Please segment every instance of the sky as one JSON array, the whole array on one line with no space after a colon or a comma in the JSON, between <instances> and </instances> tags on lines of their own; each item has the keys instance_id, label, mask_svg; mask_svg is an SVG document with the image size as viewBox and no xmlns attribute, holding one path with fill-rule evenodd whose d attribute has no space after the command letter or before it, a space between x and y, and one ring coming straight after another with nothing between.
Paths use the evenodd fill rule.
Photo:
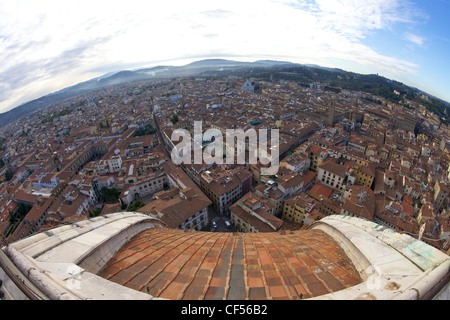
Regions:
<instances>
[{"instance_id":1,"label":"sky","mask_svg":"<svg viewBox=\"0 0 450 320\"><path fill-rule=\"evenodd\" d=\"M110 72L160 65L182 65L205 58L221 58L243 61L254 61L264 59L278 60L332 67L365 74L378 74L418 88L450 102L450 0L214 0L164 1L142 0L76 0L0 0L0 113L5 112L25 102Z\"/></svg>"}]
</instances>

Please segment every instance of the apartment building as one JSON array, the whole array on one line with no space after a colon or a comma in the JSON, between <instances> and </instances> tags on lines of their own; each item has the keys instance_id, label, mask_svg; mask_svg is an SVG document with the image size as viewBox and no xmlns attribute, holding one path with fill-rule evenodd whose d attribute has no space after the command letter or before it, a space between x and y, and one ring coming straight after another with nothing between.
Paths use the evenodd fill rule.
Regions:
<instances>
[{"instance_id":1,"label":"apartment building","mask_svg":"<svg viewBox=\"0 0 450 320\"><path fill-rule=\"evenodd\" d=\"M59 182L58 173L56 172L44 172L41 176L36 177L37 182L33 182L33 186L37 188L44 188L51 189L55 188L58 184Z\"/></svg>"},{"instance_id":2,"label":"apartment building","mask_svg":"<svg viewBox=\"0 0 450 320\"><path fill-rule=\"evenodd\" d=\"M274 214L279 217L281 216L283 209L283 204L285 200L310 188L316 175L314 172L310 171L307 173L300 172L294 173L288 169L281 167L276 177L264 177L259 185L255 186L255 193L261 197L269 199L275 209Z\"/></svg>"},{"instance_id":3,"label":"apartment building","mask_svg":"<svg viewBox=\"0 0 450 320\"><path fill-rule=\"evenodd\" d=\"M349 138L348 142L348 146L352 149L356 150L364 154L366 152L368 145L368 141L362 137L358 136L357 135L353 133Z\"/></svg>"},{"instance_id":4,"label":"apartment building","mask_svg":"<svg viewBox=\"0 0 450 320\"><path fill-rule=\"evenodd\" d=\"M353 185L355 181L355 177L351 175L351 171L345 166L334 161L331 159L318 166L318 173L317 178L324 184L330 187L339 191L344 192L349 185Z\"/></svg>"},{"instance_id":5,"label":"apartment building","mask_svg":"<svg viewBox=\"0 0 450 320\"><path fill-rule=\"evenodd\" d=\"M129 205L133 201L137 199L142 198L157 192L163 190L165 185L167 185L168 181L166 174L163 172L161 172L145 179L137 181L137 180L125 185L122 190L120 198L123 204Z\"/></svg>"},{"instance_id":6,"label":"apartment building","mask_svg":"<svg viewBox=\"0 0 450 320\"><path fill-rule=\"evenodd\" d=\"M282 211L283 205L285 197L283 192L279 189L277 184L272 180L270 180L265 183L261 183L255 187L254 192L258 196L263 198L268 199L274 208L274 213L277 217Z\"/></svg>"},{"instance_id":7,"label":"apartment building","mask_svg":"<svg viewBox=\"0 0 450 320\"><path fill-rule=\"evenodd\" d=\"M290 155L289 155L280 161L280 166L288 169L293 172L297 173L302 172L306 172L309 170L310 166L310 158L299 154L294 153Z\"/></svg>"},{"instance_id":8,"label":"apartment building","mask_svg":"<svg viewBox=\"0 0 450 320\"><path fill-rule=\"evenodd\" d=\"M157 192L150 203L139 209L139 212L153 214L165 223L168 227L176 229L194 229L199 231L208 225L209 221L208 214L208 209L210 202L203 199L199 198L197 193L190 187L184 189L174 188Z\"/></svg>"},{"instance_id":9,"label":"apartment building","mask_svg":"<svg viewBox=\"0 0 450 320\"><path fill-rule=\"evenodd\" d=\"M116 154L107 159L106 160L106 161L108 165L109 173L112 173L119 172L123 163L121 156L118 154Z\"/></svg>"},{"instance_id":10,"label":"apartment building","mask_svg":"<svg viewBox=\"0 0 450 320\"><path fill-rule=\"evenodd\" d=\"M318 207L318 201L314 199L303 193L288 199L284 203L282 217L282 219L286 221L286 220L291 221L298 223L303 223L305 215L310 214L312 210Z\"/></svg>"},{"instance_id":11,"label":"apartment building","mask_svg":"<svg viewBox=\"0 0 450 320\"><path fill-rule=\"evenodd\" d=\"M252 192L249 192L230 207L230 215L231 221L234 227L241 232L253 233L262 232L274 232L279 231L284 221L274 216L274 208L268 200L258 196Z\"/></svg>"},{"instance_id":12,"label":"apartment building","mask_svg":"<svg viewBox=\"0 0 450 320\"><path fill-rule=\"evenodd\" d=\"M361 217L369 220L373 220L375 213L375 195L373 191L369 187L365 186L354 185L346 190L344 194L344 203L339 214Z\"/></svg>"},{"instance_id":13,"label":"apartment building","mask_svg":"<svg viewBox=\"0 0 450 320\"><path fill-rule=\"evenodd\" d=\"M359 165L355 163L348 164L352 170L353 174L355 178L355 184L368 187L371 188L374 182L376 174L376 170L375 166L371 165Z\"/></svg>"},{"instance_id":14,"label":"apartment building","mask_svg":"<svg viewBox=\"0 0 450 320\"><path fill-rule=\"evenodd\" d=\"M433 193L434 201L434 205L437 210L440 211L440 210L447 199L448 199L450 190L448 186L440 181L436 181L435 185L434 186L434 195Z\"/></svg>"},{"instance_id":15,"label":"apartment building","mask_svg":"<svg viewBox=\"0 0 450 320\"><path fill-rule=\"evenodd\" d=\"M310 162L309 165L309 169L316 172L319 165L323 163L329 156L328 150L324 148L314 144L308 143L309 144L304 144L296 148L296 149L293 154L298 154L309 157Z\"/></svg>"},{"instance_id":16,"label":"apartment building","mask_svg":"<svg viewBox=\"0 0 450 320\"><path fill-rule=\"evenodd\" d=\"M214 210L221 214L228 215L229 213L229 207L244 195L251 190L252 178L253 174L249 171L239 166L232 168L224 165L211 170L207 170L200 175L200 188L212 202L212 206Z\"/></svg>"}]
</instances>

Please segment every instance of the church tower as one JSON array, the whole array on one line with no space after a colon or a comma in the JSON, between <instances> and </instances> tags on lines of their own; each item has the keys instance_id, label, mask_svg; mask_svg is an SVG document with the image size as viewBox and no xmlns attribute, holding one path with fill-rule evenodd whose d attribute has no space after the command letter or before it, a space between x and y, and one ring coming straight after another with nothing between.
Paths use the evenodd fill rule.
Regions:
<instances>
[{"instance_id":1,"label":"church tower","mask_svg":"<svg viewBox=\"0 0 450 320\"><path fill-rule=\"evenodd\" d=\"M335 98L333 97L330 105L329 112L328 125L332 127L334 124L335 106Z\"/></svg>"}]
</instances>

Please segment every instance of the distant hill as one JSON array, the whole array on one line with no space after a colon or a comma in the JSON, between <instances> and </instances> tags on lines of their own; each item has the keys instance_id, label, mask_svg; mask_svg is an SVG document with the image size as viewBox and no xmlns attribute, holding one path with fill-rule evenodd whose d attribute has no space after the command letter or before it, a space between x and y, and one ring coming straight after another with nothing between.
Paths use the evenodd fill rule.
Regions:
<instances>
[{"instance_id":1,"label":"distant hill","mask_svg":"<svg viewBox=\"0 0 450 320\"><path fill-rule=\"evenodd\" d=\"M269 81L269 79L277 80L282 79L297 82L306 86L315 81L327 84L335 90L346 89L366 92L386 99L393 102L399 103L404 99L415 100L425 105L432 111L441 116L444 122L448 123L450 118L449 103L428 95L429 100L420 98L424 93L417 89L409 87L401 83L376 75L364 75L333 68L327 68L315 65L305 65L282 61L266 60L261 60L253 62L244 62L222 59L206 59L193 62L184 66L160 66L135 70L126 70L108 74L68 87L56 92L28 102L0 115L0 127L49 105L79 94L102 89L110 86L146 80L170 78L181 76L192 76L196 75L221 77L231 74L246 77L258 78ZM400 95L394 94L395 89Z\"/></svg>"},{"instance_id":2,"label":"distant hill","mask_svg":"<svg viewBox=\"0 0 450 320\"><path fill-rule=\"evenodd\" d=\"M358 91L371 94L373 98L366 98L371 101L381 103L379 97L391 102L401 104L411 108L410 102L419 103L426 107L429 111L433 112L439 116L443 123L450 124L450 103L429 94L416 88L408 86L400 82L393 80L374 74L361 74L350 72L335 68L329 68L312 65L289 64L275 64L267 68L254 68L246 66L238 69L217 71L214 72L212 78L220 78L228 75L232 75L245 78L252 78L264 81L273 81L284 80L296 82L305 87L309 87L310 83L317 82L324 84L324 89L334 92L340 92L341 90Z\"/></svg>"}]
</instances>

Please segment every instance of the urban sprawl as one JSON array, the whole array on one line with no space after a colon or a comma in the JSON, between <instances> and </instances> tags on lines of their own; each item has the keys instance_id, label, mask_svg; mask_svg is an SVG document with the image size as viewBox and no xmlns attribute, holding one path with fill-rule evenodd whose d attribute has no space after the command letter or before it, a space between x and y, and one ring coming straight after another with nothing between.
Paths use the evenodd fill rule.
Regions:
<instances>
[{"instance_id":1,"label":"urban sprawl","mask_svg":"<svg viewBox=\"0 0 450 320\"><path fill-rule=\"evenodd\" d=\"M450 238L450 128L424 106L410 100L407 106L392 103L365 93L342 90L338 93L325 90L320 83L311 83L309 87L288 81L260 81L229 76L223 79L187 78L141 82L120 85L76 96L39 110L0 129L0 242L5 245L40 232L45 232L57 226L75 224L80 221L123 211L135 211L154 216L170 228L226 232L287 232L308 227L327 215L346 215L364 218L401 233L406 233L448 253ZM227 129L278 129L279 168L275 175L261 175L262 168L271 166L260 162L240 164L192 163L175 164L170 155L177 142L171 139L175 129L184 129L201 141L203 150L214 143L214 137L205 133L210 129L217 129L225 135ZM201 121L205 134L194 136L194 121ZM224 148L248 154L248 150L236 150L237 146L224 140Z\"/></svg>"}]
</instances>

